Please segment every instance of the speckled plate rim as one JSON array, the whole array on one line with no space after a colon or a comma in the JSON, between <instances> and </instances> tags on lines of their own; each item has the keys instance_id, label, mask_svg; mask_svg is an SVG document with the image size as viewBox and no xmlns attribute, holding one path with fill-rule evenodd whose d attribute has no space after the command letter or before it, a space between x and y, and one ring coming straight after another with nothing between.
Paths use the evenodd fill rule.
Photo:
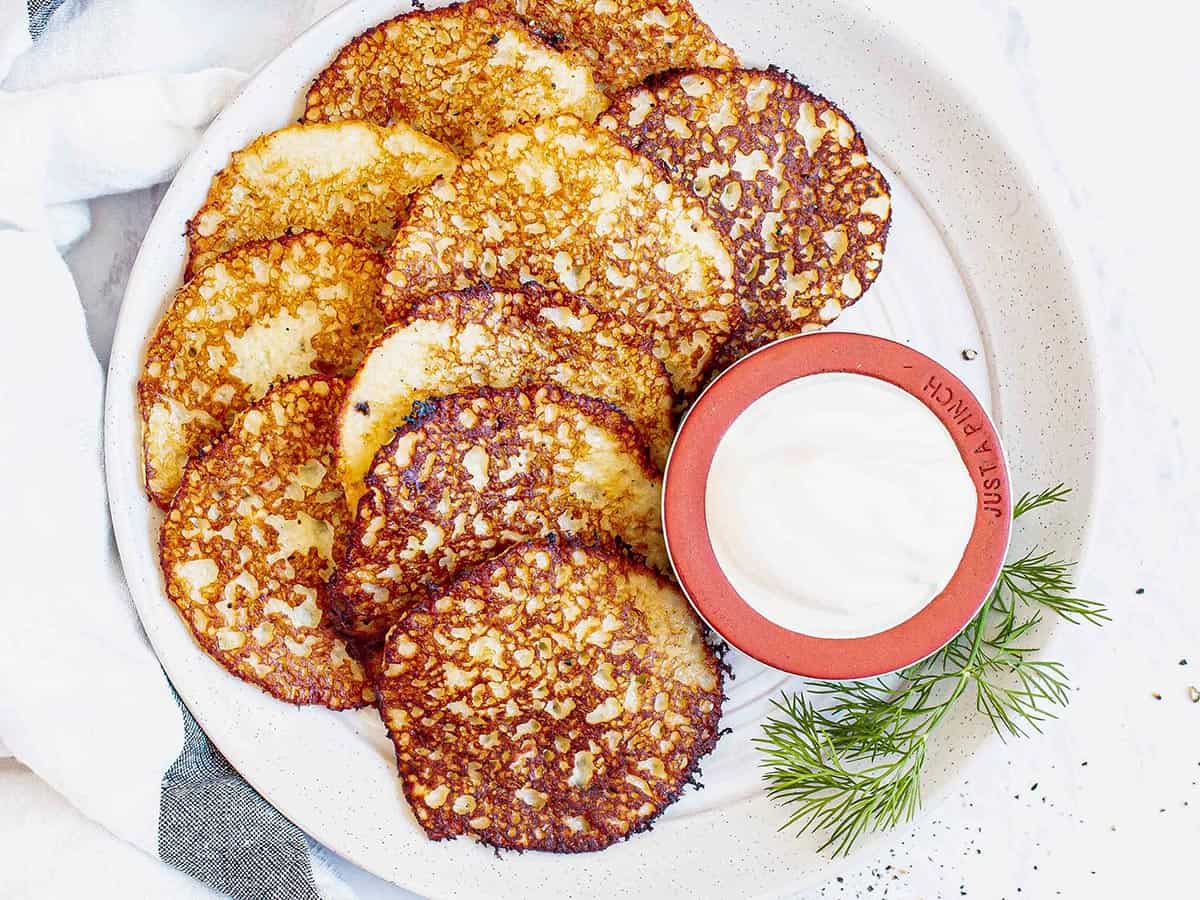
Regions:
<instances>
[{"instance_id":1,"label":"speckled plate rim","mask_svg":"<svg viewBox=\"0 0 1200 900\"><path fill-rule=\"evenodd\" d=\"M1098 432L1095 366L1082 292L1069 251L1036 187L1037 181L985 110L975 106L914 38L887 18L894 13L852 0L745 0L740 4L692 0L723 40L743 52L746 65L781 64L850 111L872 150L904 175L960 271L969 276L968 291L986 341L981 357L995 374L992 415L1004 435L1016 489L1066 480L1076 488L1075 500L1020 528L1022 540L1056 547L1078 560L1083 557L1094 502ZM815 841L776 832L783 815L762 799L736 811L660 820L657 830L602 854L540 863L535 853L494 867L484 853L439 853L399 850L346 823L328 805L329 779L299 785L270 740L272 731L295 719L328 721L319 710L254 706L265 722L249 730L226 710L233 703L256 704L253 688L218 678L166 601L152 550L156 519L141 490L135 391L144 343L183 268L182 231L223 155L260 131L284 125L299 113L299 96L280 101L277 90L299 86L298 71L311 75L347 38L405 8L399 0L354 0L327 16L261 68L209 130L166 193L130 276L110 359L105 415L105 460L114 531L131 594L150 641L182 699L225 756L264 797L321 843L380 877L432 897L505 896L518 884L527 896L634 896L686 886L694 896L788 896L865 863L909 831L867 836L849 859L817 854ZM953 744L931 747L923 793L927 813L962 784L970 762L990 733L976 724L952 725ZM395 784L382 803L403 805ZM358 755L341 760L344 769L363 763L366 756ZM1061 353L1045 354L1052 332Z\"/></svg>"},{"instance_id":2,"label":"speckled plate rim","mask_svg":"<svg viewBox=\"0 0 1200 900\"><path fill-rule=\"evenodd\" d=\"M747 655L782 671L823 681L876 677L902 669L936 652L964 628L978 611L995 583L1008 550L1012 522L1012 501L1006 460L999 436L979 401L955 375L933 359L905 345L875 336L845 332L828 332L788 337L763 347L736 362L708 385L682 421L665 469L663 489L664 536L672 566L694 609L716 633ZM957 449L977 494L974 523L960 563L944 590L911 618L882 632L856 638L820 638L791 631L763 616L741 597L719 565L711 542L706 507L707 487L714 454L731 425L753 403L779 386L808 376L835 372L860 374L891 383L922 403L942 423Z\"/></svg>"}]
</instances>

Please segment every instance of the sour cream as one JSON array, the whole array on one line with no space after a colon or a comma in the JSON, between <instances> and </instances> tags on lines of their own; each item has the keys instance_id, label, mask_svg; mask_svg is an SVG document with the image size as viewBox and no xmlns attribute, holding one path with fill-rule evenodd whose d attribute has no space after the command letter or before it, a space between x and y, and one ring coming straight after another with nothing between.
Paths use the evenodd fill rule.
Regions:
<instances>
[{"instance_id":1,"label":"sour cream","mask_svg":"<svg viewBox=\"0 0 1200 900\"><path fill-rule=\"evenodd\" d=\"M944 590L960 563L973 528L979 498L963 461L946 428L922 402L894 385L866 375L825 373L802 377L775 388L751 404L733 422L717 446L705 486L707 529L717 562L736 591L757 612L783 628L820 638L854 638L880 633L911 618Z\"/></svg>"}]
</instances>

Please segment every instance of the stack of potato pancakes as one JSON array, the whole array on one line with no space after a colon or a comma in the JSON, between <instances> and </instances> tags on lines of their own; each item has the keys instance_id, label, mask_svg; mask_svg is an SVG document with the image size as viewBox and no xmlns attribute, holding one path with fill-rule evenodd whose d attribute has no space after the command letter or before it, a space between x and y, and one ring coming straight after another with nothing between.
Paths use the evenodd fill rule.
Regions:
<instances>
[{"instance_id":1,"label":"stack of potato pancakes","mask_svg":"<svg viewBox=\"0 0 1200 900\"><path fill-rule=\"evenodd\" d=\"M890 219L889 189L847 116L782 71L744 69L684 0L474 0L384 21L342 48L307 91L301 123L261 136L232 155L189 225L187 275L149 342L139 389L147 493L166 513L159 540L166 591L201 646L228 671L285 702L347 709L375 704L394 743L402 787L418 821L434 840L466 834L498 848L593 851L647 827L691 780L718 737L724 674L704 629L671 578L660 523L661 473L680 413L719 368L779 336L822 328L863 295L879 273Z\"/></svg>"}]
</instances>

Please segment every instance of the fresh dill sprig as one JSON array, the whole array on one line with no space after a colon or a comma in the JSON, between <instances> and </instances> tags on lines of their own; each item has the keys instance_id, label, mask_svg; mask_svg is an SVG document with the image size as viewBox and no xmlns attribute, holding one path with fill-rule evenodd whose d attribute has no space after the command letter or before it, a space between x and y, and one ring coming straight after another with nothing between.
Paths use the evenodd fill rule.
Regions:
<instances>
[{"instance_id":1,"label":"fresh dill sprig","mask_svg":"<svg viewBox=\"0 0 1200 900\"><path fill-rule=\"evenodd\" d=\"M755 739L768 795L787 809L789 816L780 828L824 833L822 848L844 856L865 832L891 828L914 817L921 804L921 775L928 737L962 697L973 691L975 705L1001 737L1022 737L1036 731L1069 702L1069 679L1061 663L1038 660L1027 639L1041 621L1043 609L1073 623L1101 624L1110 620L1102 604L1075 596L1071 563L1060 561L1053 553L1031 550L1003 567L996 585L977 615L956 638L932 656L888 679L810 683L805 694L784 695L772 701L776 711ZM1014 506L1014 518L1067 499L1070 489L1061 485L1036 493L1023 495Z\"/></svg>"},{"instance_id":2,"label":"fresh dill sprig","mask_svg":"<svg viewBox=\"0 0 1200 900\"><path fill-rule=\"evenodd\" d=\"M1067 487L1062 482L1052 487L1035 493L1027 492L1020 497L1014 506L1013 515L1014 519L1020 518L1027 513L1052 504L1066 501L1072 489Z\"/></svg>"},{"instance_id":3,"label":"fresh dill sprig","mask_svg":"<svg viewBox=\"0 0 1200 900\"><path fill-rule=\"evenodd\" d=\"M995 590L1000 596L1000 602L1012 608L1016 602L1043 607L1076 624L1083 620L1098 625L1110 620L1102 603L1075 596L1071 572L1074 564L1056 559L1052 552L1033 549L1003 567Z\"/></svg>"}]
</instances>

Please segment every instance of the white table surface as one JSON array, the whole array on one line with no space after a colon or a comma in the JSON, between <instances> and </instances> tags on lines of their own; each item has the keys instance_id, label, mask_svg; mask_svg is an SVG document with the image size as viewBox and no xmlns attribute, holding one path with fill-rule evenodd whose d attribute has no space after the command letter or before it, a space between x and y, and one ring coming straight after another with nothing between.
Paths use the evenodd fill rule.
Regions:
<instances>
[{"instance_id":1,"label":"white table surface","mask_svg":"<svg viewBox=\"0 0 1200 900\"><path fill-rule=\"evenodd\" d=\"M1117 5L1086 0L893 0L876 8L913 34L993 118L1035 170L1085 279L1096 351L1100 357L1103 419L1099 513L1079 580L1086 593L1109 604L1115 621L1104 629L1060 628L1046 653L1068 664L1075 686L1071 707L1034 739L991 744L965 772L959 792L899 833L882 857L856 859L854 871L802 897L907 898L1191 897L1200 895L1195 859L1200 843L1200 703L1189 701L1188 686L1200 686L1200 462L1200 374L1200 291L1193 270L1199 257L1200 178L1189 167L1196 146L1200 16L1169 0ZM11 759L0 765L0 893L7 897L135 896L140 868L155 866L78 815ZM92 203L94 229L68 256L85 302L95 349L105 361L125 278L161 191L147 191ZM410 896L346 864L341 871L364 898ZM17 859L53 843L55 865L14 877ZM127 880L99 877L104 859L129 864ZM174 895L193 894L180 877Z\"/></svg>"}]
</instances>

